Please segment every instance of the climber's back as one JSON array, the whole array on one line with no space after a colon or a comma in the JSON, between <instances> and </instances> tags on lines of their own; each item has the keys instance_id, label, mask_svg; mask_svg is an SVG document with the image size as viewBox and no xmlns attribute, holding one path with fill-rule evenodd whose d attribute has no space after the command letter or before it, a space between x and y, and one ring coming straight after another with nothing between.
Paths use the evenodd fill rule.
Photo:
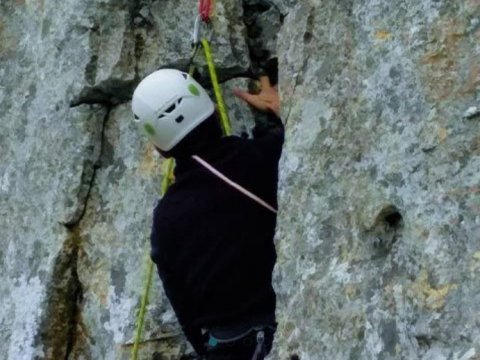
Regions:
<instances>
[{"instance_id":1,"label":"climber's back","mask_svg":"<svg viewBox=\"0 0 480 360\"><path fill-rule=\"evenodd\" d=\"M166 292L187 337L198 353L208 353L209 359L215 359L216 354L224 352L224 348L216 343L222 337L228 349L236 348L235 353L253 350L245 347L244 340L260 334L266 337L266 346L259 342L259 350L270 350L275 324L275 295L271 283L272 272L276 257L273 241L276 219L276 201L278 165L283 141L283 130L281 126L261 134L254 132L256 136L250 140L233 136L222 137L214 109L203 88L185 73L167 70L165 74L155 73L141 83L134 94L133 108L136 118L157 148L165 157L174 157L176 161L175 182L155 208L151 235L152 259L156 264ZM169 83L168 91L161 90Z\"/></svg>"}]
</instances>

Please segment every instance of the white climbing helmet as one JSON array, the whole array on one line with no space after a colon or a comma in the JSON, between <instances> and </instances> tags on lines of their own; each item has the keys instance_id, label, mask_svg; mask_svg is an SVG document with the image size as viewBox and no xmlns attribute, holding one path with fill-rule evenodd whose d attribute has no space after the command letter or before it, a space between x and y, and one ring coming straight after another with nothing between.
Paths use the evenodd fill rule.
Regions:
<instances>
[{"instance_id":1,"label":"white climbing helmet","mask_svg":"<svg viewBox=\"0 0 480 360\"><path fill-rule=\"evenodd\" d=\"M141 81L133 93L132 108L135 120L156 146L163 151L169 151L185 137L196 127L210 116L214 111L214 104L202 86L186 73L173 69L162 69L151 74Z\"/></svg>"}]
</instances>

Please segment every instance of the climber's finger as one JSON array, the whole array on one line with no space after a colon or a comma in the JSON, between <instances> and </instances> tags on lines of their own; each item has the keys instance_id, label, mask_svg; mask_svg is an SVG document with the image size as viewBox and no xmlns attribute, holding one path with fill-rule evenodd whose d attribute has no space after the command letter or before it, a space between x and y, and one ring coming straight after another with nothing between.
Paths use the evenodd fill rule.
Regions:
<instances>
[{"instance_id":1,"label":"climber's finger","mask_svg":"<svg viewBox=\"0 0 480 360\"><path fill-rule=\"evenodd\" d=\"M252 106L260 110L264 111L268 110L267 104L263 100L258 97L258 95L254 95L242 90L238 89L234 89L234 94L238 97L242 99Z\"/></svg>"},{"instance_id":2,"label":"climber's finger","mask_svg":"<svg viewBox=\"0 0 480 360\"><path fill-rule=\"evenodd\" d=\"M262 90L271 88L271 84L268 76L264 75L260 77L260 81L262 89Z\"/></svg>"}]
</instances>

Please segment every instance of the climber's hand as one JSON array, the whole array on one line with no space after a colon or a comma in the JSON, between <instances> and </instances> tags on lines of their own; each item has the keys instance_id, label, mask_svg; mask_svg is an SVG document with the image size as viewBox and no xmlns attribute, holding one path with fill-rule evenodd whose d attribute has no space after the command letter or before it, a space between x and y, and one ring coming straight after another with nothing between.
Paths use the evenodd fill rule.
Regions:
<instances>
[{"instance_id":1,"label":"climber's hand","mask_svg":"<svg viewBox=\"0 0 480 360\"><path fill-rule=\"evenodd\" d=\"M278 92L277 86L271 86L268 76L260 76L261 89L260 93L256 94L250 94L249 92L238 89L234 89L233 91L236 96L242 99L255 108L261 111L271 111L279 117L280 115L280 100Z\"/></svg>"}]
</instances>

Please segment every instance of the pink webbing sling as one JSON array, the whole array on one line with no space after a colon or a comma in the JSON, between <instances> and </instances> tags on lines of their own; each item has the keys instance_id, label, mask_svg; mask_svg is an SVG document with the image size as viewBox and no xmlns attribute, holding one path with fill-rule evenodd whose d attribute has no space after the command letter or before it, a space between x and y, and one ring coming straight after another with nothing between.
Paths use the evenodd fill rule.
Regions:
<instances>
[{"instance_id":1,"label":"pink webbing sling","mask_svg":"<svg viewBox=\"0 0 480 360\"><path fill-rule=\"evenodd\" d=\"M272 212L276 214L277 210L259 197L254 194L237 183L233 181L224 175L219 171L207 162L198 156L193 154L192 158L209 171L216 176L229 185L248 197L267 209Z\"/></svg>"}]
</instances>

